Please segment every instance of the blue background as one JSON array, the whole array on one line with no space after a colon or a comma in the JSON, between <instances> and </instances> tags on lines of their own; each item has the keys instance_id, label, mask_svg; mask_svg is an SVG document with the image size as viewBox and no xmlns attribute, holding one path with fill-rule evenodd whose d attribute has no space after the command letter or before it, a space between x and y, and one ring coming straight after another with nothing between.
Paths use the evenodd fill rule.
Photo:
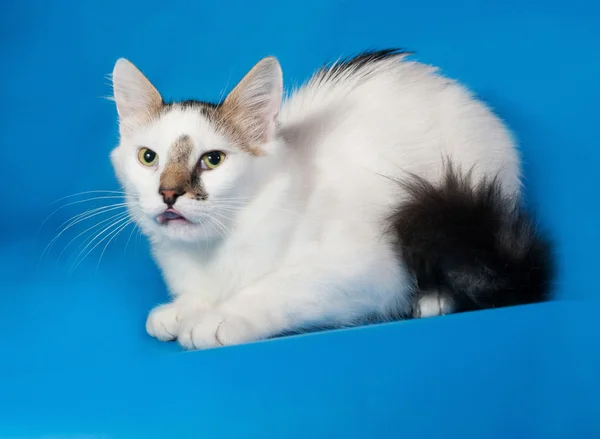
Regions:
<instances>
[{"instance_id":1,"label":"blue background","mask_svg":"<svg viewBox=\"0 0 600 439\"><path fill-rule=\"evenodd\" d=\"M343 438L410 437L509 438L600 437L600 335L597 273L600 238L599 180L600 5L592 1L461 1L305 0L301 3L263 2L148 1L54 2L27 0L0 4L0 131L2 198L0 222L0 437L145 437L168 438L229 437ZM89 220L71 229L43 259L43 250L65 220L89 207L106 205L115 200L99 200L65 206L39 227L54 209L74 199L49 204L71 193L117 188L107 154L117 142L114 104L101 98L111 93L106 77L118 57L127 57L140 67L167 98L219 99L261 56L276 55L281 61L287 86L298 85L321 63L368 48L391 46L417 51L416 59L441 66L445 73L466 83L508 122L523 148L528 199L556 241L560 268L554 303L307 335L203 352L181 352L176 344L158 343L143 332L147 310L166 298L163 283L147 252L146 241L134 235L126 249L128 232L111 243L100 261L101 245L73 271L78 242L59 255L71 239L94 223Z\"/></svg>"}]
</instances>

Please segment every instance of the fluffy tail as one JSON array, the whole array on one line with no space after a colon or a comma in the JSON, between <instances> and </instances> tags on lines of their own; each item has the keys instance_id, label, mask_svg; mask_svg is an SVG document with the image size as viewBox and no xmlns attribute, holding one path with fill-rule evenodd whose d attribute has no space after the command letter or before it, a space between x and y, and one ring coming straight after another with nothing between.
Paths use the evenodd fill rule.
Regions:
<instances>
[{"instance_id":1,"label":"fluffy tail","mask_svg":"<svg viewBox=\"0 0 600 439\"><path fill-rule=\"evenodd\" d=\"M392 225L398 239L399 252L415 278L417 289L415 303L426 294L437 293L451 304L450 309L455 312L539 302L548 298L553 276L553 264L550 243L538 230L533 220L521 206L519 200L503 195L497 178L473 185L470 173L462 174L449 163L444 180L436 186L415 175L401 184L411 197L397 209L392 218Z\"/></svg>"}]
</instances>

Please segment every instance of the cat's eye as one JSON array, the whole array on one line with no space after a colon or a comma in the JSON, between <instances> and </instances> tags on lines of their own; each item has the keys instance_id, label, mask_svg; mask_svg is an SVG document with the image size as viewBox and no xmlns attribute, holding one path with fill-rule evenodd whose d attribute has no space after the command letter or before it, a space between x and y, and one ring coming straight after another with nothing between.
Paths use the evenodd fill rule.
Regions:
<instances>
[{"instance_id":1,"label":"cat's eye","mask_svg":"<svg viewBox=\"0 0 600 439\"><path fill-rule=\"evenodd\" d=\"M138 154L138 158L140 162L141 163L145 166L146 166L150 167L157 163L158 157L157 153L148 148L143 147L139 150Z\"/></svg>"},{"instance_id":2,"label":"cat's eye","mask_svg":"<svg viewBox=\"0 0 600 439\"><path fill-rule=\"evenodd\" d=\"M201 168L205 170L211 170L219 166L224 160L226 156L224 152L218 151L212 151L205 154L201 157L200 164Z\"/></svg>"}]
</instances>

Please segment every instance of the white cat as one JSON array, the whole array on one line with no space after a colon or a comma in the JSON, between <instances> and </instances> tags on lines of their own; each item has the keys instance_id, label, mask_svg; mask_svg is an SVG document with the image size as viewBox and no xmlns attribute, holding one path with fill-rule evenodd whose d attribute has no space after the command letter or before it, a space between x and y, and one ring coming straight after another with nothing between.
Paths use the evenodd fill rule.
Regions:
<instances>
[{"instance_id":1,"label":"white cat","mask_svg":"<svg viewBox=\"0 0 600 439\"><path fill-rule=\"evenodd\" d=\"M120 121L120 143L111 156L119 179L126 191L130 212L151 242L153 254L163 274L174 301L152 309L147 321L146 332L160 340L178 340L183 347L199 349L243 343L317 325L334 326L354 325L372 318L384 320L411 313L416 280L398 252L397 237L390 230L388 219L410 195L396 180L414 174L436 185L446 178L445 158L450 158L455 166L469 171L474 186L493 175L503 195L519 197L520 185L519 157L510 134L498 118L461 85L438 74L435 68L405 59L407 54L391 50L366 53L319 70L307 84L283 99L282 71L275 57L261 60L219 105L196 101L164 103L159 93L138 69L125 59L118 60L113 71L114 94ZM452 311L451 301L418 300L424 308L415 310L420 316Z\"/></svg>"}]
</instances>

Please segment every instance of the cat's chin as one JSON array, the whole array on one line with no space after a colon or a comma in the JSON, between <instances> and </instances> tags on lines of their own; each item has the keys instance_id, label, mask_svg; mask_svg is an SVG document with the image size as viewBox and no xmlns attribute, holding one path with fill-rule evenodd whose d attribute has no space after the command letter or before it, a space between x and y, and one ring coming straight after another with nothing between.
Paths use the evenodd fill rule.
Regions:
<instances>
[{"instance_id":1,"label":"cat's chin","mask_svg":"<svg viewBox=\"0 0 600 439\"><path fill-rule=\"evenodd\" d=\"M165 238L167 238L172 241L187 243L193 243L222 238L220 237L222 236L205 224L199 223L201 224L194 223L184 220L179 220L175 221L170 221L166 224L159 226L159 230Z\"/></svg>"},{"instance_id":2,"label":"cat's chin","mask_svg":"<svg viewBox=\"0 0 600 439\"><path fill-rule=\"evenodd\" d=\"M196 243L210 240L211 241L222 238L222 235L218 233L219 231L206 224L200 223L194 223L183 219L181 220L168 221L162 225L154 221L148 231L150 235L161 240L168 240L173 242L190 243Z\"/></svg>"}]
</instances>

